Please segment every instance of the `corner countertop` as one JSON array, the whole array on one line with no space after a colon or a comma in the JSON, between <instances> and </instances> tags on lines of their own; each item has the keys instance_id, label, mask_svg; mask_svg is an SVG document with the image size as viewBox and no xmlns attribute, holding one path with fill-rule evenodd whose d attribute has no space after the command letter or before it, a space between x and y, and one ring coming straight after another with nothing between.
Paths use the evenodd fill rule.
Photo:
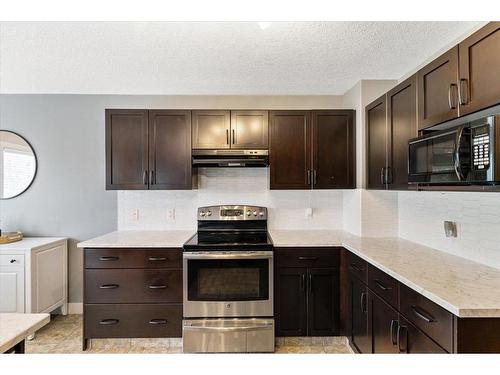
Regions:
<instances>
[{"instance_id":1,"label":"corner countertop","mask_svg":"<svg viewBox=\"0 0 500 375\"><path fill-rule=\"evenodd\" d=\"M310 231L300 230L271 230L270 235L276 247L327 246L342 246L393 277L410 288L418 292L452 313L460 317L500 317L500 270L409 241L398 238L380 238L360 237L341 231L315 230Z\"/></svg>"},{"instance_id":2,"label":"corner countertop","mask_svg":"<svg viewBox=\"0 0 500 375\"><path fill-rule=\"evenodd\" d=\"M77 247L82 248L124 248L128 247L133 248L181 248L184 243L192 236L195 234L195 231L184 231L178 230L162 231L133 230L129 231L115 231L77 244Z\"/></svg>"},{"instance_id":3,"label":"corner countertop","mask_svg":"<svg viewBox=\"0 0 500 375\"><path fill-rule=\"evenodd\" d=\"M34 333L39 329L49 323L50 319L50 314L47 313L39 314L9 313L0 313L0 353L3 353Z\"/></svg>"}]
</instances>

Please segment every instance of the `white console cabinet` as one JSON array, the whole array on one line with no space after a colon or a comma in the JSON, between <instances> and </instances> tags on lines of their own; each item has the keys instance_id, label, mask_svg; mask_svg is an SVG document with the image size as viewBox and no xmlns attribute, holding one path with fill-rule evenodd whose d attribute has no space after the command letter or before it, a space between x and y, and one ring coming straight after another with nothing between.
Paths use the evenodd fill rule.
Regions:
<instances>
[{"instance_id":1,"label":"white console cabinet","mask_svg":"<svg viewBox=\"0 0 500 375\"><path fill-rule=\"evenodd\" d=\"M49 313L59 308L62 314L67 314L67 240L63 238L33 238L24 239L18 242L0 245L0 312L19 313Z\"/></svg>"}]
</instances>

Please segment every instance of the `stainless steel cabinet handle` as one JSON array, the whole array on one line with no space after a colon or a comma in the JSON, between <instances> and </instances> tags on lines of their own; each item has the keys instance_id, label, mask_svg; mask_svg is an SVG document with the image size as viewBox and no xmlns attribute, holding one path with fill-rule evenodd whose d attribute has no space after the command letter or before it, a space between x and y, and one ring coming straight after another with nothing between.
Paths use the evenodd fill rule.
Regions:
<instances>
[{"instance_id":1,"label":"stainless steel cabinet handle","mask_svg":"<svg viewBox=\"0 0 500 375\"><path fill-rule=\"evenodd\" d=\"M416 306L411 306L411 307L413 311L414 315L423 320L429 323L435 322L435 318L421 309Z\"/></svg>"},{"instance_id":2,"label":"stainless steel cabinet handle","mask_svg":"<svg viewBox=\"0 0 500 375\"><path fill-rule=\"evenodd\" d=\"M385 182L385 172L384 174L385 170L385 167L382 167L380 173L380 181L383 186L385 184L384 180Z\"/></svg>"},{"instance_id":3,"label":"stainless steel cabinet handle","mask_svg":"<svg viewBox=\"0 0 500 375\"><path fill-rule=\"evenodd\" d=\"M408 349L407 340L408 342L407 331L407 327L399 325L397 332L397 345L400 353L406 353Z\"/></svg>"},{"instance_id":4,"label":"stainless steel cabinet handle","mask_svg":"<svg viewBox=\"0 0 500 375\"><path fill-rule=\"evenodd\" d=\"M303 274L301 276L301 290L304 291L305 291L306 276L307 275Z\"/></svg>"},{"instance_id":5,"label":"stainless steel cabinet handle","mask_svg":"<svg viewBox=\"0 0 500 375\"><path fill-rule=\"evenodd\" d=\"M366 307L366 298L367 294L364 292L362 292L361 295L360 302L361 308L361 312L364 314L366 314L367 310Z\"/></svg>"},{"instance_id":6,"label":"stainless steel cabinet handle","mask_svg":"<svg viewBox=\"0 0 500 375\"><path fill-rule=\"evenodd\" d=\"M104 319L99 322L100 325L114 325L118 323L119 323L119 319Z\"/></svg>"},{"instance_id":7,"label":"stainless steel cabinet handle","mask_svg":"<svg viewBox=\"0 0 500 375\"><path fill-rule=\"evenodd\" d=\"M148 175L148 171L146 170L144 170L143 175L143 184L146 185L148 184L148 180L147 179Z\"/></svg>"},{"instance_id":8,"label":"stainless steel cabinet handle","mask_svg":"<svg viewBox=\"0 0 500 375\"><path fill-rule=\"evenodd\" d=\"M154 172L152 169L150 172L150 185L156 184L155 183L155 177Z\"/></svg>"},{"instance_id":9,"label":"stainless steel cabinet handle","mask_svg":"<svg viewBox=\"0 0 500 375\"><path fill-rule=\"evenodd\" d=\"M315 186L317 182L317 171L315 170L313 170L313 186Z\"/></svg>"},{"instance_id":10,"label":"stainless steel cabinet handle","mask_svg":"<svg viewBox=\"0 0 500 375\"><path fill-rule=\"evenodd\" d=\"M387 291L391 289L391 288L388 287L383 284L380 280L376 279L374 281L379 288L384 291Z\"/></svg>"},{"instance_id":11,"label":"stainless steel cabinet handle","mask_svg":"<svg viewBox=\"0 0 500 375\"><path fill-rule=\"evenodd\" d=\"M308 285L309 283L308 287L310 295L312 293L313 293L312 283L313 279L312 281L312 275L313 274L309 273L309 280L308 280L309 282Z\"/></svg>"},{"instance_id":12,"label":"stainless steel cabinet handle","mask_svg":"<svg viewBox=\"0 0 500 375\"><path fill-rule=\"evenodd\" d=\"M449 108L452 109L456 109L457 104L455 99L456 97L452 91L456 92L457 86L455 83L453 83L449 85L448 96Z\"/></svg>"},{"instance_id":13,"label":"stainless steel cabinet handle","mask_svg":"<svg viewBox=\"0 0 500 375\"><path fill-rule=\"evenodd\" d=\"M167 324L167 319L152 319L149 321L149 325L150 324L154 325Z\"/></svg>"},{"instance_id":14,"label":"stainless steel cabinet handle","mask_svg":"<svg viewBox=\"0 0 500 375\"><path fill-rule=\"evenodd\" d=\"M115 289L119 287L119 285L117 284L105 284L100 286L100 289Z\"/></svg>"},{"instance_id":15,"label":"stainless steel cabinet handle","mask_svg":"<svg viewBox=\"0 0 500 375\"><path fill-rule=\"evenodd\" d=\"M467 104L469 100L468 89L468 80L463 78L461 79L460 80L459 97L459 101L460 105L465 105Z\"/></svg>"},{"instance_id":16,"label":"stainless steel cabinet handle","mask_svg":"<svg viewBox=\"0 0 500 375\"><path fill-rule=\"evenodd\" d=\"M307 185L310 185L311 183L311 170L307 170Z\"/></svg>"},{"instance_id":17,"label":"stainless steel cabinet handle","mask_svg":"<svg viewBox=\"0 0 500 375\"><path fill-rule=\"evenodd\" d=\"M299 255L298 260L303 261L314 261L318 259L318 257L312 257L300 256Z\"/></svg>"},{"instance_id":18,"label":"stainless steel cabinet handle","mask_svg":"<svg viewBox=\"0 0 500 375\"><path fill-rule=\"evenodd\" d=\"M228 144L230 144L229 139L229 129L226 129L226 144L230 145Z\"/></svg>"},{"instance_id":19,"label":"stainless steel cabinet handle","mask_svg":"<svg viewBox=\"0 0 500 375\"><path fill-rule=\"evenodd\" d=\"M119 260L119 257L115 256L102 256L98 259L101 261L115 261Z\"/></svg>"},{"instance_id":20,"label":"stainless steel cabinet handle","mask_svg":"<svg viewBox=\"0 0 500 375\"><path fill-rule=\"evenodd\" d=\"M232 129L232 144L235 144L235 131L236 130Z\"/></svg>"},{"instance_id":21,"label":"stainless steel cabinet handle","mask_svg":"<svg viewBox=\"0 0 500 375\"><path fill-rule=\"evenodd\" d=\"M393 345L397 345L397 335L394 334L398 332L394 329L398 326L398 320L391 320L390 327L390 333L391 341Z\"/></svg>"},{"instance_id":22,"label":"stainless steel cabinet handle","mask_svg":"<svg viewBox=\"0 0 500 375\"><path fill-rule=\"evenodd\" d=\"M152 256L147 259L150 261L165 261L169 258L166 257Z\"/></svg>"},{"instance_id":23,"label":"stainless steel cabinet handle","mask_svg":"<svg viewBox=\"0 0 500 375\"><path fill-rule=\"evenodd\" d=\"M163 289L167 288L167 285L149 285L149 289Z\"/></svg>"}]
</instances>

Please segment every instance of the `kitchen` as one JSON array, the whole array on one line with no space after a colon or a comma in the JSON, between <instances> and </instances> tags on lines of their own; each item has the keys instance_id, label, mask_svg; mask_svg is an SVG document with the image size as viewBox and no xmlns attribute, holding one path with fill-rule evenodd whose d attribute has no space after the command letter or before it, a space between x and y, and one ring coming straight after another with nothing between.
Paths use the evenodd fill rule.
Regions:
<instances>
[{"instance_id":1,"label":"kitchen","mask_svg":"<svg viewBox=\"0 0 500 375\"><path fill-rule=\"evenodd\" d=\"M40 319L25 330L11 334L2 321L2 352L43 353L169 353L389 353L500 353L500 319L499 191L500 77L500 22L462 22L150 23L1 22L0 37L2 178L0 266L1 317ZM359 69L337 52L355 44L374 61ZM305 68L320 47L331 62ZM272 55L277 60L263 73L258 61ZM367 32L373 33L378 51L362 40ZM253 54L245 50L258 41L263 50ZM302 72L310 84L301 79L278 82ZM7 161L28 163L26 169L12 168ZM215 79L199 66L208 63ZM389 58L394 47L402 56ZM235 34L241 45L230 43ZM332 68L331 78L321 79ZM293 58L293 66L281 62ZM237 48L236 59L228 52Z\"/></svg>"}]
</instances>

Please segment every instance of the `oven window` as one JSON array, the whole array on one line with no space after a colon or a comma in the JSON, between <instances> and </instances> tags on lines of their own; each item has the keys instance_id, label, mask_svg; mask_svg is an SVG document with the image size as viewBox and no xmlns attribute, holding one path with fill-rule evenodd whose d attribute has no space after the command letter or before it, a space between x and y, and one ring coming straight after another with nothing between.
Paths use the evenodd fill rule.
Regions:
<instances>
[{"instance_id":1,"label":"oven window","mask_svg":"<svg viewBox=\"0 0 500 375\"><path fill-rule=\"evenodd\" d=\"M269 298L269 263L268 259L249 259L247 260L188 260L188 300L193 301L233 301L266 300Z\"/></svg>"}]
</instances>

